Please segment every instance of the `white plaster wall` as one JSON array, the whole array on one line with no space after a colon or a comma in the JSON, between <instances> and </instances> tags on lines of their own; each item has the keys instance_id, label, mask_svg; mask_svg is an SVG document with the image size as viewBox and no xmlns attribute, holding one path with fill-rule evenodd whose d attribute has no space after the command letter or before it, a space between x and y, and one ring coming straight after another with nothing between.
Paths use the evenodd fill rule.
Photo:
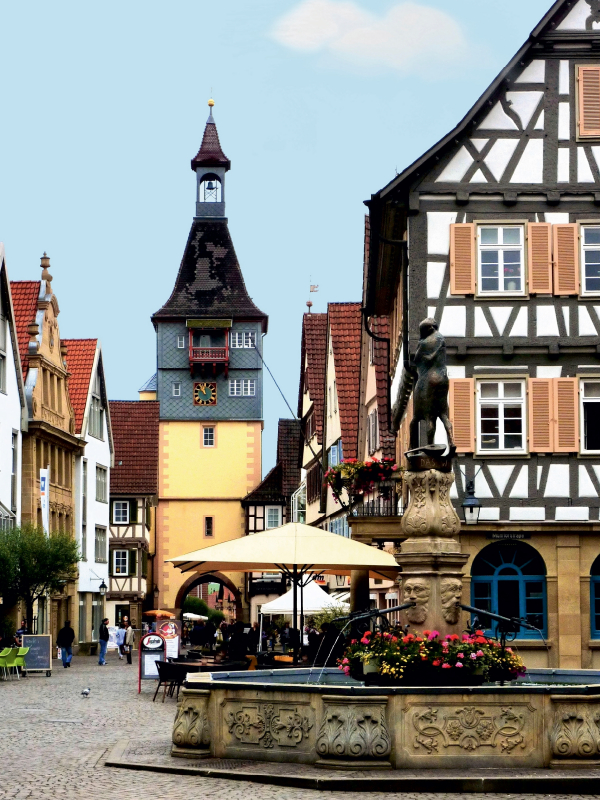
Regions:
<instances>
[{"instance_id":1,"label":"white plaster wall","mask_svg":"<svg viewBox=\"0 0 600 800\"><path fill-rule=\"evenodd\" d=\"M13 354L9 323L4 321L6 328L6 393L0 391L0 502L11 511L12 438L13 431L18 432L17 498L17 524L20 524L21 503L21 407L18 386L17 370Z\"/></svg>"},{"instance_id":2,"label":"white plaster wall","mask_svg":"<svg viewBox=\"0 0 600 800\"><path fill-rule=\"evenodd\" d=\"M337 396L337 386L335 372L335 366L333 352L330 339L328 339L328 348L326 380L327 391L326 404L326 449L332 446L341 436L341 429L339 413L339 404Z\"/></svg>"}]
</instances>

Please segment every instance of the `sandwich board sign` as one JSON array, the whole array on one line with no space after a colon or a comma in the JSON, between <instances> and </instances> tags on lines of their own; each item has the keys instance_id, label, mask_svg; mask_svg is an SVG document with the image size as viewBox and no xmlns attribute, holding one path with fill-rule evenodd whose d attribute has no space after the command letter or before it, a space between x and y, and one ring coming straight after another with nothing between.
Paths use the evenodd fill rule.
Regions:
<instances>
[{"instance_id":1,"label":"sandwich board sign","mask_svg":"<svg viewBox=\"0 0 600 800\"><path fill-rule=\"evenodd\" d=\"M52 638L50 634L36 635L22 634L22 648L29 648L29 652L25 656L25 673L46 671L46 676L50 677L52 672Z\"/></svg>"},{"instance_id":2,"label":"sandwich board sign","mask_svg":"<svg viewBox=\"0 0 600 800\"><path fill-rule=\"evenodd\" d=\"M157 680L159 676L156 661L166 661L166 642L164 637L160 633L152 632L141 637L140 644L138 667L138 693L141 693L141 680Z\"/></svg>"}]
</instances>

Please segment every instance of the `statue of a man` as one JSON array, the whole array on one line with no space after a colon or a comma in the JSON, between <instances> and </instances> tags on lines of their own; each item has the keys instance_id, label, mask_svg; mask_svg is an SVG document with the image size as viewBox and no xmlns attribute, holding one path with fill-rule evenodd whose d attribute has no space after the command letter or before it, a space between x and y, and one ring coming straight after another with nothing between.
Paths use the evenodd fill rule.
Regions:
<instances>
[{"instance_id":1,"label":"statue of a man","mask_svg":"<svg viewBox=\"0 0 600 800\"><path fill-rule=\"evenodd\" d=\"M445 339L439 331L437 322L430 317L420 323L420 339L417 351L411 365L413 374L416 381L413 392L413 418L410 425L410 444L411 450L421 446L419 434L421 420L425 422L428 446L434 444L437 418L441 419L445 428L450 446L454 445L452 425L449 418L448 398L449 382L446 366L446 352Z\"/></svg>"}]
</instances>

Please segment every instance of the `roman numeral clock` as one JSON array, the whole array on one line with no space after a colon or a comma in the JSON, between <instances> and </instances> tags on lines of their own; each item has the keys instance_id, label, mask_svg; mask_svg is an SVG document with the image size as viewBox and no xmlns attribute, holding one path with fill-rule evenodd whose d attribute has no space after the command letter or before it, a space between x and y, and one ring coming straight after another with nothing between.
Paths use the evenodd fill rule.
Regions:
<instances>
[{"instance_id":1,"label":"roman numeral clock","mask_svg":"<svg viewBox=\"0 0 600 800\"><path fill-rule=\"evenodd\" d=\"M193 399L194 405L205 406L215 406L217 403L217 386L216 382L201 382L197 383L194 383L193 392Z\"/></svg>"}]
</instances>

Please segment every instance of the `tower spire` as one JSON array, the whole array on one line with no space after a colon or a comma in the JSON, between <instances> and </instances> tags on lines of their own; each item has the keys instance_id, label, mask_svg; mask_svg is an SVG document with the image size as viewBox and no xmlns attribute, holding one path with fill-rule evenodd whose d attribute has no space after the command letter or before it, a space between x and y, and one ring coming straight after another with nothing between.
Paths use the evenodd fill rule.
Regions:
<instances>
[{"instance_id":1,"label":"tower spire","mask_svg":"<svg viewBox=\"0 0 600 800\"><path fill-rule=\"evenodd\" d=\"M224 153L221 147L213 114L214 101L211 97L208 102L209 110L209 116L207 120L201 145L199 151L191 162L192 170L196 172L197 178L196 217L208 217L223 218L225 214L224 191L225 173L230 169L231 163Z\"/></svg>"}]
</instances>

